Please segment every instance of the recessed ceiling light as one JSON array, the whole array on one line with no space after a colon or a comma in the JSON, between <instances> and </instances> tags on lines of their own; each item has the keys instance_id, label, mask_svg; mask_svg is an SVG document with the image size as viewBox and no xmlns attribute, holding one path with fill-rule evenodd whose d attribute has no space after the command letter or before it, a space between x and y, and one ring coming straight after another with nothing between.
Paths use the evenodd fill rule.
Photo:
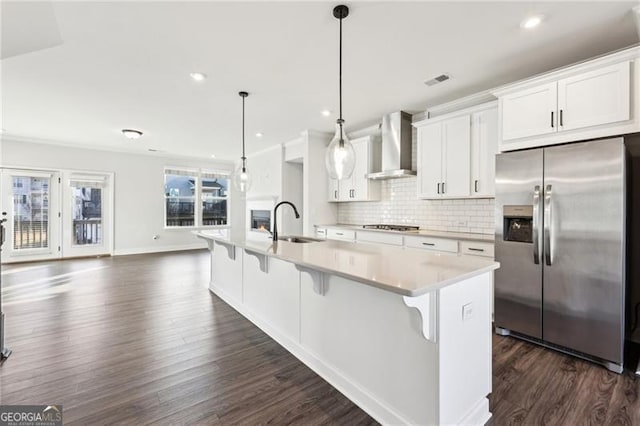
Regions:
<instances>
[{"instance_id":1,"label":"recessed ceiling light","mask_svg":"<svg viewBox=\"0 0 640 426\"><path fill-rule=\"evenodd\" d=\"M326 117L329 117L331 115L331 111L329 110L325 110L321 111L321 114Z\"/></svg>"},{"instance_id":2,"label":"recessed ceiling light","mask_svg":"<svg viewBox=\"0 0 640 426\"><path fill-rule=\"evenodd\" d=\"M207 78L206 74L198 72L193 72L189 74L193 80L199 82L203 81Z\"/></svg>"},{"instance_id":3,"label":"recessed ceiling light","mask_svg":"<svg viewBox=\"0 0 640 426\"><path fill-rule=\"evenodd\" d=\"M216 158L216 156L217 155L213 154L212 153L211 158Z\"/></svg>"},{"instance_id":4,"label":"recessed ceiling light","mask_svg":"<svg viewBox=\"0 0 640 426\"><path fill-rule=\"evenodd\" d=\"M544 16L542 15L534 15L524 19L520 24L521 28L528 29L532 29L540 25L540 24L543 20Z\"/></svg>"},{"instance_id":5,"label":"recessed ceiling light","mask_svg":"<svg viewBox=\"0 0 640 426\"><path fill-rule=\"evenodd\" d=\"M122 132L124 136L130 139L136 139L140 138L143 134L142 132L134 129L123 129Z\"/></svg>"},{"instance_id":6,"label":"recessed ceiling light","mask_svg":"<svg viewBox=\"0 0 640 426\"><path fill-rule=\"evenodd\" d=\"M258 131L255 135L256 137L261 138L263 135L263 133L259 132Z\"/></svg>"}]
</instances>

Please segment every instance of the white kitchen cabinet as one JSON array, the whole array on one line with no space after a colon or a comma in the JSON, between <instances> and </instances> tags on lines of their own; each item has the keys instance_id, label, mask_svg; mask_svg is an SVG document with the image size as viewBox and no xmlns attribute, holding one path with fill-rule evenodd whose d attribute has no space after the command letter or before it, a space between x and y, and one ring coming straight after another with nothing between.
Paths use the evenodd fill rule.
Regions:
<instances>
[{"instance_id":1,"label":"white kitchen cabinet","mask_svg":"<svg viewBox=\"0 0 640 426\"><path fill-rule=\"evenodd\" d=\"M316 238L322 239L326 239L327 237L327 229L325 228L317 227L315 233Z\"/></svg>"},{"instance_id":2,"label":"white kitchen cabinet","mask_svg":"<svg viewBox=\"0 0 640 426\"><path fill-rule=\"evenodd\" d=\"M630 116L630 66L629 61L611 66L584 73L558 81L558 97L559 131L564 131L627 120Z\"/></svg>"},{"instance_id":3,"label":"white kitchen cabinet","mask_svg":"<svg viewBox=\"0 0 640 426\"><path fill-rule=\"evenodd\" d=\"M490 242L464 241L460 241L460 253L463 254L473 255L494 258L494 243Z\"/></svg>"},{"instance_id":4,"label":"white kitchen cabinet","mask_svg":"<svg viewBox=\"0 0 640 426\"><path fill-rule=\"evenodd\" d=\"M374 201L380 199L380 182L367 179L366 175L375 171L379 171L381 164L381 147L379 141L372 136L366 136L351 141L355 152L355 166L351 178L339 180L330 179L329 184L329 201L333 202L338 201Z\"/></svg>"},{"instance_id":5,"label":"white kitchen cabinet","mask_svg":"<svg viewBox=\"0 0 640 426\"><path fill-rule=\"evenodd\" d=\"M502 141L534 136L539 136L556 132L557 83L554 82L512 93L500 98L500 106L502 113Z\"/></svg>"},{"instance_id":6,"label":"white kitchen cabinet","mask_svg":"<svg viewBox=\"0 0 640 426\"><path fill-rule=\"evenodd\" d=\"M403 234L398 234L381 232L369 231L356 231L356 242L361 243L371 243L384 244L398 246L403 246Z\"/></svg>"},{"instance_id":7,"label":"white kitchen cabinet","mask_svg":"<svg viewBox=\"0 0 640 426\"><path fill-rule=\"evenodd\" d=\"M354 230L345 229L341 228L327 228L326 239L338 240L351 241L351 242L355 241L356 236Z\"/></svg>"},{"instance_id":8,"label":"white kitchen cabinet","mask_svg":"<svg viewBox=\"0 0 640 426\"><path fill-rule=\"evenodd\" d=\"M418 194L420 198L463 197L470 195L470 158L471 118L469 113L449 119L440 121L420 127L418 131Z\"/></svg>"},{"instance_id":9,"label":"white kitchen cabinet","mask_svg":"<svg viewBox=\"0 0 640 426\"><path fill-rule=\"evenodd\" d=\"M637 61L638 49L633 48L527 80L496 89L492 93L499 98L499 151L505 151L598 138L640 131L640 116L636 112L640 103L640 91L637 83L640 79L640 72Z\"/></svg>"},{"instance_id":10,"label":"white kitchen cabinet","mask_svg":"<svg viewBox=\"0 0 640 426\"><path fill-rule=\"evenodd\" d=\"M424 236L404 236L404 243L405 247L453 253L458 253L458 241L453 239L439 238Z\"/></svg>"},{"instance_id":11,"label":"white kitchen cabinet","mask_svg":"<svg viewBox=\"0 0 640 426\"><path fill-rule=\"evenodd\" d=\"M497 108L493 107L492 108L474 113L471 116L472 125L471 148L471 195L479 197L491 197L495 196L495 156L498 151L498 113Z\"/></svg>"},{"instance_id":12,"label":"white kitchen cabinet","mask_svg":"<svg viewBox=\"0 0 640 426\"><path fill-rule=\"evenodd\" d=\"M339 188L339 182L338 180L329 178L328 191L328 201L333 202L340 201L339 194L340 193Z\"/></svg>"}]
</instances>

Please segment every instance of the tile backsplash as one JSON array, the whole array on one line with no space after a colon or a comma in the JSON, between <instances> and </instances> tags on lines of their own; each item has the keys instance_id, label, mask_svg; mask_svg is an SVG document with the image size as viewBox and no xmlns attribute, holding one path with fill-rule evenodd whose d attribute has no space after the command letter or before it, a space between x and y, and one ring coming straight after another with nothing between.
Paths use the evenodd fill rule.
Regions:
<instances>
[{"instance_id":1,"label":"tile backsplash","mask_svg":"<svg viewBox=\"0 0 640 426\"><path fill-rule=\"evenodd\" d=\"M381 201L373 202L354 202L338 203L338 221L342 224L402 224L418 226L423 229L453 232L463 232L493 234L495 230L494 219L494 199L424 200L417 199L417 180L415 176L409 178L393 179L382 181Z\"/></svg>"}]
</instances>

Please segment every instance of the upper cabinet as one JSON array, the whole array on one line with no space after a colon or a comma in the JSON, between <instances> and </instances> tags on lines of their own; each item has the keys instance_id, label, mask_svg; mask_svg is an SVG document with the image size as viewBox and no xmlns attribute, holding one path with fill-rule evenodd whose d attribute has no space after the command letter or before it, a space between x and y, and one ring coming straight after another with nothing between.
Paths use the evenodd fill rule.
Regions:
<instances>
[{"instance_id":1,"label":"upper cabinet","mask_svg":"<svg viewBox=\"0 0 640 426\"><path fill-rule=\"evenodd\" d=\"M566 131L580 128L624 121L630 119L630 62L622 63L563 79L558 81L558 131Z\"/></svg>"},{"instance_id":2,"label":"upper cabinet","mask_svg":"<svg viewBox=\"0 0 640 426\"><path fill-rule=\"evenodd\" d=\"M418 178L417 185L419 198L433 199L442 198L494 197L495 157L497 149L497 109L494 101L487 104L413 124L418 128L417 154Z\"/></svg>"},{"instance_id":3,"label":"upper cabinet","mask_svg":"<svg viewBox=\"0 0 640 426\"><path fill-rule=\"evenodd\" d=\"M418 197L423 198L464 197L469 195L470 158L471 142L471 119L469 115L465 115L441 121L418 128Z\"/></svg>"},{"instance_id":4,"label":"upper cabinet","mask_svg":"<svg viewBox=\"0 0 640 426\"><path fill-rule=\"evenodd\" d=\"M471 115L471 127L472 131L471 142L471 195L479 197L491 197L495 196L495 156L498 151L498 110L495 106L485 110L476 112Z\"/></svg>"},{"instance_id":5,"label":"upper cabinet","mask_svg":"<svg viewBox=\"0 0 640 426\"><path fill-rule=\"evenodd\" d=\"M533 136L539 136L556 132L555 113L557 106L557 83L552 83L538 86L513 93L500 98L500 104L502 111L502 137L503 141Z\"/></svg>"},{"instance_id":6,"label":"upper cabinet","mask_svg":"<svg viewBox=\"0 0 640 426\"><path fill-rule=\"evenodd\" d=\"M366 174L381 170L381 148L379 138L372 136L365 136L351 141L355 152L355 167L351 177L347 179L338 180L332 179L329 180L329 189L328 200L332 202L357 201L374 201L380 199L380 181L373 181L366 178Z\"/></svg>"},{"instance_id":7,"label":"upper cabinet","mask_svg":"<svg viewBox=\"0 0 640 426\"><path fill-rule=\"evenodd\" d=\"M636 58L640 53L636 47L627 50L510 85L493 91L499 100L499 150L504 151L598 138L640 131L640 121L638 117L639 95L638 82L639 68Z\"/></svg>"}]
</instances>

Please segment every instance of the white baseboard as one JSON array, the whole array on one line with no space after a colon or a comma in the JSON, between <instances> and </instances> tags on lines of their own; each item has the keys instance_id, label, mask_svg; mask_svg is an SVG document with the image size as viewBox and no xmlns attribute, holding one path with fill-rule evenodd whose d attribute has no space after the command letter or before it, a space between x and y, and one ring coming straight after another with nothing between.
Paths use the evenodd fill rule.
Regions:
<instances>
[{"instance_id":1,"label":"white baseboard","mask_svg":"<svg viewBox=\"0 0 640 426\"><path fill-rule=\"evenodd\" d=\"M185 245L165 246L157 246L137 248L127 249L116 249L114 252L114 256L155 253L163 252L180 251L199 249L203 249L207 248L206 242L196 242L189 244Z\"/></svg>"},{"instance_id":2,"label":"white baseboard","mask_svg":"<svg viewBox=\"0 0 640 426\"><path fill-rule=\"evenodd\" d=\"M492 416L492 414L489 410L489 402L488 398L484 398L479 401L465 417L460 421L459 425L473 425L482 426L486 424Z\"/></svg>"}]
</instances>

